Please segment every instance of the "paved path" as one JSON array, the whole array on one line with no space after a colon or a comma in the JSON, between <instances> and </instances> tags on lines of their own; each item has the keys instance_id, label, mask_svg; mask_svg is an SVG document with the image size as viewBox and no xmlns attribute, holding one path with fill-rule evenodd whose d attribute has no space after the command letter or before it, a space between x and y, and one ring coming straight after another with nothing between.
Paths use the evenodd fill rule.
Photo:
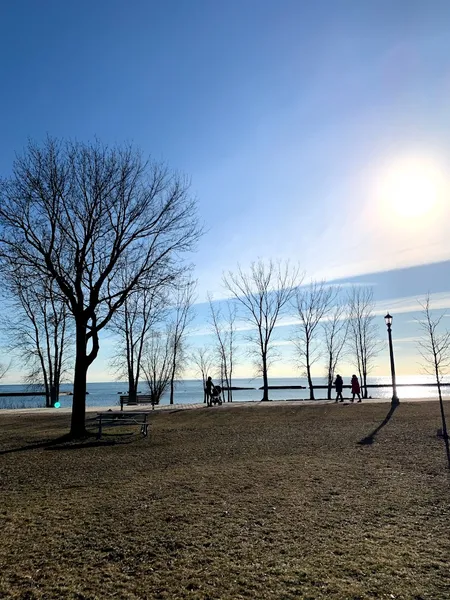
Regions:
<instances>
[{"instance_id":1,"label":"paved path","mask_svg":"<svg viewBox=\"0 0 450 600\"><path fill-rule=\"evenodd\" d=\"M253 407L268 406L272 407L285 406L336 405L334 400L321 399L315 400L298 400L279 400L266 402L256 401L236 401L232 403L223 403L222 406L207 407L204 403L188 403L156 406L152 411L151 405L131 406L124 406L124 412L138 410L142 412L173 411L193 409L218 410L229 409L233 409L241 407ZM59 408L41 408L0 409L0 415L5 414L15 414L19 415L32 414L71 414L71 407ZM94 413L120 410L118 405L104 406L86 407L86 413ZM400 403L422 402L437 401L437 398L401 398ZM387 404L392 401L388 398L375 398L362 401L361 405L383 403ZM337 403L338 406L352 405L351 401L347 399L342 403ZM446 402L450 401L450 398L443 398ZM354 405L359 406L357 402Z\"/></svg>"}]
</instances>

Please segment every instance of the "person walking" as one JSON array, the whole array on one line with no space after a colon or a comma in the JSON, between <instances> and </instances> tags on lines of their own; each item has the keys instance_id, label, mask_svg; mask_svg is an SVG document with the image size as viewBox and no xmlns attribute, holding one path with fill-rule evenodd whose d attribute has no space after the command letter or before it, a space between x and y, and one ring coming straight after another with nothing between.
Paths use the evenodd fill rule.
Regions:
<instances>
[{"instance_id":1,"label":"person walking","mask_svg":"<svg viewBox=\"0 0 450 600\"><path fill-rule=\"evenodd\" d=\"M334 383L336 391L336 397L335 402L338 402L340 397L340 402L343 402L342 389L343 391L343 381L342 377L338 374L337 375Z\"/></svg>"},{"instance_id":2,"label":"person walking","mask_svg":"<svg viewBox=\"0 0 450 600\"><path fill-rule=\"evenodd\" d=\"M359 381L356 375L354 374L353 373L351 380L351 384L352 400L350 401L354 402L355 398L355 395L357 395L359 399L358 398L358 402L361 402L360 390L360 386Z\"/></svg>"},{"instance_id":3,"label":"person walking","mask_svg":"<svg viewBox=\"0 0 450 600\"><path fill-rule=\"evenodd\" d=\"M214 385L211 377L210 376L207 378L206 385L207 407L212 405L212 401Z\"/></svg>"}]
</instances>

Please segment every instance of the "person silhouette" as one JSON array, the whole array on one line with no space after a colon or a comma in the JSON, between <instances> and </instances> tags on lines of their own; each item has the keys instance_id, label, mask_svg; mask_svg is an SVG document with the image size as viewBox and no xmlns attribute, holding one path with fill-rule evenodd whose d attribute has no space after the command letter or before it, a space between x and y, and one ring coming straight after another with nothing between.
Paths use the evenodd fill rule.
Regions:
<instances>
[{"instance_id":1,"label":"person silhouette","mask_svg":"<svg viewBox=\"0 0 450 600\"><path fill-rule=\"evenodd\" d=\"M357 395L359 399L358 402L361 402L360 390L360 386L359 381L356 375L354 374L353 373L351 380L351 384L352 400L350 401L354 402L355 398L355 395Z\"/></svg>"},{"instance_id":2,"label":"person silhouette","mask_svg":"<svg viewBox=\"0 0 450 600\"><path fill-rule=\"evenodd\" d=\"M340 402L343 402L342 389L343 391L343 381L342 377L338 374L337 373L336 378L334 383L336 391L336 397L335 402L339 402L338 401L340 397Z\"/></svg>"},{"instance_id":3,"label":"person silhouette","mask_svg":"<svg viewBox=\"0 0 450 600\"><path fill-rule=\"evenodd\" d=\"M212 400L214 385L211 377L209 376L207 379L206 383L206 387L207 405L211 407L212 401Z\"/></svg>"}]
</instances>

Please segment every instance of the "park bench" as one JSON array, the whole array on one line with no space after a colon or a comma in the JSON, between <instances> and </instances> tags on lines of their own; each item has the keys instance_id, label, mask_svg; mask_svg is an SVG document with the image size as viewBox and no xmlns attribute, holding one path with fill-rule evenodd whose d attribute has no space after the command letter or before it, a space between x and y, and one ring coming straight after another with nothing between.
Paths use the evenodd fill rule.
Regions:
<instances>
[{"instance_id":1,"label":"park bench","mask_svg":"<svg viewBox=\"0 0 450 600\"><path fill-rule=\"evenodd\" d=\"M110 427L128 425L140 425L140 433L145 437L147 437L149 424L148 420L148 413L142 412L118 412L109 411L98 413L95 419L98 425L97 440L101 438L104 427Z\"/></svg>"},{"instance_id":2,"label":"park bench","mask_svg":"<svg viewBox=\"0 0 450 600\"><path fill-rule=\"evenodd\" d=\"M125 403L125 405L130 405L134 406L140 404L152 404L152 408L154 408L154 403L152 400L152 396L150 395L141 395L141 394L137 396L136 401L130 401L128 395L121 395L120 397L120 401L121 411L123 411L123 407Z\"/></svg>"}]
</instances>

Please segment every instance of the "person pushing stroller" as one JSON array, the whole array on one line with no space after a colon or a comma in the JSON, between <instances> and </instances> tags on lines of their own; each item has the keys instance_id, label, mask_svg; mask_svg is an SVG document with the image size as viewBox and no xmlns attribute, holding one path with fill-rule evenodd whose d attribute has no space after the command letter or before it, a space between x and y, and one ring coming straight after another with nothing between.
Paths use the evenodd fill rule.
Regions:
<instances>
[{"instance_id":1,"label":"person pushing stroller","mask_svg":"<svg viewBox=\"0 0 450 600\"><path fill-rule=\"evenodd\" d=\"M215 386L213 382L211 377L208 377L206 384L207 406L212 406L213 404L217 404L222 405L222 399L221 394L222 390L221 386Z\"/></svg>"}]
</instances>

